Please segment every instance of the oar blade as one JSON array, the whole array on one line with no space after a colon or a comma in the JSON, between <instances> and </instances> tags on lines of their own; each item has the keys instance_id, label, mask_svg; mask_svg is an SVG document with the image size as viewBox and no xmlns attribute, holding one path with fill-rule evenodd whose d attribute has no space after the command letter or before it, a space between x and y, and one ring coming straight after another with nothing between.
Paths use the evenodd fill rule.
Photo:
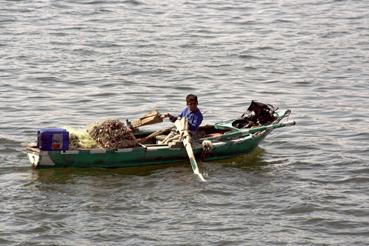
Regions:
<instances>
[{"instance_id":1,"label":"oar blade","mask_svg":"<svg viewBox=\"0 0 369 246\"><path fill-rule=\"evenodd\" d=\"M200 172L195 158L190 140L189 134L187 129L188 127L188 123L186 118L181 118L183 119L178 120L175 122L175 126L176 126L183 138L182 141L186 149L186 151L188 155L192 169L194 173L194 174L198 175L201 181L206 182L206 181Z\"/></svg>"},{"instance_id":2,"label":"oar blade","mask_svg":"<svg viewBox=\"0 0 369 246\"><path fill-rule=\"evenodd\" d=\"M154 110L137 119L131 121L131 126L134 128L138 128L138 127L147 125L159 123L163 122L163 118L162 118L160 113L156 110Z\"/></svg>"},{"instance_id":3,"label":"oar blade","mask_svg":"<svg viewBox=\"0 0 369 246\"><path fill-rule=\"evenodd\" d=\"M201 180L201 181L206 182L206 181L201 173L200 173L197 162L194 155L192 147L189 141L188 142L188 138L185 138L183 141L184 145L186 149L186 151L188 155L192 169L194 173L194 174L198 175Z\"/></svg>"}]
</instances>

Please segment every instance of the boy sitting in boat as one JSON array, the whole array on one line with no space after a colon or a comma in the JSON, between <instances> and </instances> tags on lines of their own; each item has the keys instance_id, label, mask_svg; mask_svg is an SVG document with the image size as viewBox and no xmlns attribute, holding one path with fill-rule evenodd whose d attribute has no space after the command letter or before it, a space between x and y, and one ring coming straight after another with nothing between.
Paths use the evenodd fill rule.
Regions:
<instances>
[{"instance_id":1,"label":"boy sitting in boat","mask_svg":"<svg viewBox=\"0 0 369 246\"><path fill-rule=\"evenodd\" d=\"M183 118L183 117L187 118L188 122L188 128L191 135L194 136L196 135L197 131L201 124L203 119L203 115L198 107L198 100L196 95L190 94L186 96L186 101L187 107L185 107L181 113L176 117L177 116L174 116L169 113L164 114L164 118L169 117L170 122L175 122L178 118L178 117Z\"/></svg>"}]
</instances>

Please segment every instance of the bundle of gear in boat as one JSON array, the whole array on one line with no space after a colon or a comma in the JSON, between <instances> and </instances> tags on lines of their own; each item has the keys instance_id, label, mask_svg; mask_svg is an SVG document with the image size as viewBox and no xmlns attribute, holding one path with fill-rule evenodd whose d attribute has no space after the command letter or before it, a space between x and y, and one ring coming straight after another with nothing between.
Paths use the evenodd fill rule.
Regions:
<instances>
[{"instance_id":1,"label":"bundle of gear in boat","mask_svg":"<svg viewBox=\"0 0 369 246\"><path fill-rule=\"evenodd\" d=\"M56 151L84 149L94 149L98 148L109 149L116 149L129 148L137 146L144 146L150 144L163 144L171 146L177 146L182 144L180 140L180 135L175 127L170 127L156 131L141 131L138 127L159 123L163 121L161 114L155 110L138 119L131 121L122 121L118 119L107 119L93 124L82 130L77 130L69 127L59 128L45 128L38 130L37 147L42 150L49 151L55 150ZM277 118L275 113L277 109L272 105L259 102L253 100L245 113L242 114L240 118L231 122L232 126L239 129L257 127L274 122ZM213 125L200 126L197 138L204 139L223 134L230 129L218 129ZM204 149L210 148L205 140L203 144Z\"/></svg>"}]
</instances>

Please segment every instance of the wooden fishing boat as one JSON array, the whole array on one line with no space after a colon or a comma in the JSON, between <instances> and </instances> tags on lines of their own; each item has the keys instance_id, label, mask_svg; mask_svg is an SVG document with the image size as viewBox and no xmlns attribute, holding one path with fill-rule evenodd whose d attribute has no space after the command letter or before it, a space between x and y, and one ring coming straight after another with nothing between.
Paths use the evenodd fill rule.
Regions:
<instances>
[{"instance_id":1,"label":"wooden fishing boat","mask_svg":"<svg viewBox=\"0 0 369 246\"><path fill-rule=\"evenodd\" d=\"M153 131L143 131L139 130L133 133L137 139L144 139L148 140L131 148L112 149L94 148L96 149L58 150L43 150L35 145L28 146L26 150L29 160L34 168L78 167L102 167L109 168L136 167L171 163L175 163L179 161L188 160L188 153L182 142L178 142L174 144L164 144L160 142L164 136L170 133L172 129L159 130L160 135ZM196 140L192 140L192 146L194 157L200 160L217 160L248 153L254 149L263 139L275 129L288 126L294 125L296 122L287 120L290 110L272 112L275 116L275 120L262 125L251 127L239 127L236 123L238 119L221 122L211 125L206 125L199 128L204 136Z\"/></svg>"}]
</instances>

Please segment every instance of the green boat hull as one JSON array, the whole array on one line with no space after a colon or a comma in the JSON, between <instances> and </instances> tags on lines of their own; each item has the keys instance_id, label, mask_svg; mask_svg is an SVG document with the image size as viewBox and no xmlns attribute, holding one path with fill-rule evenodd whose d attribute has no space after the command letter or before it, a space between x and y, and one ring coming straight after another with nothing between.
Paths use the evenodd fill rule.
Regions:
<instances>
[{"instance_id":1,"label":"green boat hull","mask_svg":"<svg viewBox=\"0 0 369 246\"><path fill-rule=\"evenodd\" d=\"M106 149L87 149L60 151L43 151L35 147L30 147L26 150L30 161L34 168L48 168L67 167L90 168L94 167L111 168L137 167L173 163L188 160L186 149L181 143L177 143L176 145L172 146L160 144L155 144L141 145L136 147L130 148L108 150ZM277 122L271 125L248 129L237 129L231 126L229 122L214 125L215 128L228 130L223 135L215 137L207 137L193 142L193 151L196 157L203 160L217 160L248 153L255 149L266 136L276 128L287 126L295 124L294 122L281 123Z\"/></svg>"},{"instance_id":2,"label":"green boat hull","mask_svg":"<svg viewBox=\"0 0 369 246\"><path fill-rule=\"evenodd\" d=\"M181 161L188 160L186 149L182 146L174 147L170 147L167 145L147 145L149 146L112 150L96 149L88 150L66 151L43 151L34 148L28 150L28 155L31 162L35 168L56 167L117 167L134 167L152 165L157 165ZM269 132L265 133L256 137L250 135L231 140L214 143L211 150L205 152L201 144L194 144L193 149L196 158L205 157L204 160L213 160L222 159L233 156L242 154L246 154L253 151Z\"/></svg>"}]
</instances>

